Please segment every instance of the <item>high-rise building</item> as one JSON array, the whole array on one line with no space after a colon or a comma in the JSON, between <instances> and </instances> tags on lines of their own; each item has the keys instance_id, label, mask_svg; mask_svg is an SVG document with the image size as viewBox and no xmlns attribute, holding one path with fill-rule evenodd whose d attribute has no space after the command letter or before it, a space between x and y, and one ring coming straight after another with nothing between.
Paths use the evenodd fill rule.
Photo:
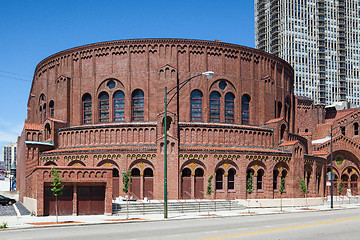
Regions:
<instances>
[{"instance_id":1,"label":"high-rise building","mask_svg":"<svg viewBox=\"0 0 360 240\"><path fill-rule=\"evenodd\" d=\"M5 163L6 172L8 172L10 173L11 168L16 168L17 156L16 157L17 151L17 143L8 143L8 145L3 147L3 160Z\"/></svg>"},{"instance_id":2,"label":"high-rise building","mask_svg":"<svg viewBox=\"0 0 360 240\"><path fill-rule=\"evenodd\" d=\"M360 0L255 0L256 49L257 48L276 55L290 63L295 70L294 89L296 95L302 95L314 99L316 103L330 104L339 101L347 101L360 106L359 92L360 32Z\"/></svg>"}]
</instances>

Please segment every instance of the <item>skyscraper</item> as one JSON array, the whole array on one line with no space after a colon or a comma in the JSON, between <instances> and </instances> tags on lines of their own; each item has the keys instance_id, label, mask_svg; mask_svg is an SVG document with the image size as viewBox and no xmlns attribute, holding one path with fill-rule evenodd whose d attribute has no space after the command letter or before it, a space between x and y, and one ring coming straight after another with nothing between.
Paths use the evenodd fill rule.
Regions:
<instances>
[{"instance_id":1,"label":"skyscraper","mask_svg":"<svg viewBox=\"0 0 360 240\"><path fill-rule=\"evenodd\" d=\"M292 65L295 71L294 87L296 95L302 95L314 99L316 103L330 104L339 101L347 101L360 106L359 78L360 42L360 0L255 0L256 48L263 50L281 57Z\"/></svg>"},{"instance_id":2,"label":"skyscraper","mask_svg":"<svg viewBox=\"0 0 360 240\"><path fill-rule=\"evenodd\" d=\"M17 151L17 144L15 143L9 143L8 145L3 147L3 160L5 163L6 172L10 172L11 168L16 168L17 156L16 157Z\"/></svg>"}]
</instances>

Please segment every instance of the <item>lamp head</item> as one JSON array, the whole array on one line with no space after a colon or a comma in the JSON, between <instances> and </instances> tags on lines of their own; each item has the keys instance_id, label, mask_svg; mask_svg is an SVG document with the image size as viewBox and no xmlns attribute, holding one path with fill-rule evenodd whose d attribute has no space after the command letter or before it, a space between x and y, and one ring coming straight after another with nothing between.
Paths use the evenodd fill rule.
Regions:
<instances>
[{"instance_id":1,"label":"lamp head","mask_svg":"<svg viewBox=\"0 0 360 240\"><path fill-rule=\"evenodd\" d=\"M212 79L212 78L214 74L214 72L210 71L206 71L208 72L204 72L201 74L207 76L208 79Z\"/></svg>"}]
</instances>

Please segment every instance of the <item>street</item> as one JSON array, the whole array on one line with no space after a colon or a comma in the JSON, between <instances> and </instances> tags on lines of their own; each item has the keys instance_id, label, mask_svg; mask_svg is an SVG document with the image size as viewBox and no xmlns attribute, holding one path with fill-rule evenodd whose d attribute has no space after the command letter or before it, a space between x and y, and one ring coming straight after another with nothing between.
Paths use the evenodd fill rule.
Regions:
<instances>
[{"instance_id":1,"label":"street","mask_svg":"<svg viewBox=\"0 0 360 240\"><path fill-rule=\"evenodd\" d=\"M205 240L226 239L289 239L293 240L300 239L359 239L360 233L360 209L348 209L342 210L316 212L311 212L280 214L262 215L251 215L247 216L199 219L175 220L158 221L137 223L123 223L58 227L36 228L17 230L7 230L0 232L0 239L68 239L75 239L79 240L84 239L125 239L129 240L142 239L201 239Z\"/></svg>"}]
</instances>

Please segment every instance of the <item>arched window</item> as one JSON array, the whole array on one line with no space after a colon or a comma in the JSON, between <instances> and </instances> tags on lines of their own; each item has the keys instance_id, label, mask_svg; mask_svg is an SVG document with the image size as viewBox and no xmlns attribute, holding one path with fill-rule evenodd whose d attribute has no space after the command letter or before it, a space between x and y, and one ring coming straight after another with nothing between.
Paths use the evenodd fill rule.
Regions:
<instances>
[{"instance_id":1,"label":"arched window","mask_svg":"<svg viewBox=\"0 0 360 240\"><path fill-rule=\"evenodd\" d=\"M144 94L142 90L138 89L132 93L132 121L144 121Z\"/></svg>"},{"instance_id":2,"label":"arched window","mask_svg":"<svg viewBox=\"0 0 360 240\"><path fill-rule=\"evenodd\" d=\"M83 103L83 124L89 124L91 123L92 115L92 99L90 94L86 93L83 97L82 99Z\"/></svg>"},{"instance_id":3,"label":"arched window","mask_svg":"<svg viewBox=\"0 0 360 240\"><path fill-rule=\"evenodd\" d=\"M191 121L202 121L202 98L203 96L200 90L195 90L191 92Z\"/></svg>"},{"instance_id":4,"label":"arched window","mask_svg":"<svg viewBox=\"0 0 360 240\"><path fill-rule=\"evenodd\" d=\"M283 124L281 125L280 134L280 140L283 140L285 133L286 128L285 124Z\"/></svg>"},{"instance_id":5,"label":"arched window","mask_svg":"<svg viewBox=\"0 0 360 240\"><path fill-rule=\"evenodd\" d=\"M195 177L203 177L204 176L204 172L203 169L199 168L198 167L195 171Z\"/></svg>"},{"instance_id":6,"label":"arched window","mask_svg":"<svg viewBox=\"0 0 360 240\"><path fill-rule=\"evenodd\" d=\"M124 117L125 99L124 93L121 91L116 91L113 96L113 114L114 122L121 122L125 120Z\"/></svg>"},{"instance_id":7,"label":"arched window","mask_svg":"<svg viewBox=\"0 0 360 240\"><path fill-rule=\"evenodd\" d=\"M262 190L263 188L263 178L264 172L261 168L259 171L258 169L257 176L257 188L258 190Z\"/></svg>"},{"instance_id":8,"label":"arched window","mask_svg":"<svg viewBox=\"0 0 360 240\"><path fill-rule=\"evenodd\" d=\"M99 121L100 123L109 122L109 96L107 92L101 92L99 96Z\"/></svg>"},{"instance_id":9,"label":"arched window","mask_svg":"<svg viewBox=\"0 0 360 240\"><path fill-rule=\"evenodd\" d=\"M51 101L49 102L50 116L50 117L54 117L54 103L55 102Z\"/></svg>"},{"instance_id":10,"label":"arched window","mask_svg":"<svg viewBox=\"0 0 360 240\"><path fill-rule=\"evenodd\" d=\"M46 109L46 104L44 104L43 107L43 121L46 120L47 116Z\"/></svg>"},{"instance_id":11,"label":"arched window","mask_svg":"<svg viewBox=\"0 0 360 240\"><path fill-rule=\"evenodd\" d=\"M234 190L235 188L235 184L234 186L235 180L235 171L234 169L230 169L228 172L228 190Z\"/></svg>"},{"instance_id":12,"label":"arched window","mask_svg":"<svg viewBox=\"0 0 360 240\"><path fill-rule=\"evenodd\" d=\"M278 102L278 107L277 111L278 109L277 114L277 118L280 118L282 109L282 103L280 102Z\"/></svg>"},{"instance_id":13,"label":"arched window","mask_svg":"<svg viewBox=\"0 0 360 240\"><path fill-rule=\"evenodd\" d=\"M359 135L359 124L358 123L354 123L353 125L354 131L354 135Z\"/></svg>"},{"instance_id":14,"label":"arched window","mask_svg":"<svg viewBox=\"0 0 360 240\"><path fill-rule=\"evenodd\" d=\"M113 168L112 173L112 177L119 177L119 170L115 168Z\"/></svg>"},{"instance_id":15,"label":"arched window","mask_svg":"<svg viewBox=\"0 0 360 240\"><path fill-rule=\"evenodd\" d=\"M234 94L230 93L227 93L225 96L225 122L228 122L233 123L234 121L234 98L235 98Z\"/></svg>"},{"instance_id":16,"label":"arched window","mask_svg":"<svg viewBox=\"0 0 360 240\"><path fill-rule=\"evenodd\" d=\"M220 122L220 93L219 93L215 91L210 93L210 122Z\"/></svg>"},{"instance_id":17,"label":"arched window","mask_svg":"<svg viewBox=\"0 0 360 240\"><path fill-rule=\"evenodd\" d=\"M191 177L191 170L187 168L186 168L182 170L182 177Z\"/></svg>"},{"instance_id":18,"label":"arched window","mask_svg":"<svg viewBox=\"0 0 360 240\"><path fill-rule=\"evenodd\" d=\"M150 168L146 168L144 171L144 177L153 177L153 170Z\"/></svg>"},{"instance_id":19,"label":"arched window","mask_svg":"<svg viewBox=\"0 0 360 240\"><path fill-rule=\"evenodd\" d=\"M133 168L131 171L131 177L140 177L140 170L137 168Z\"/></svg>"},{"instance_id":20,"label":"arched window","mask_svg":"<svg viewBox=\"0 0 360 240\"><path fill-rule=\"evenodd\" d=\"M250 100L249 96L245 95L243 95L241 99L242 104L241 105L241 119L242 124L247 125L249 125L250 115L250 111L249 106Z\"/></svg>"},{"instance_id":21,"label":"arched window","mask_svg":"<svg viewBox=\"0 0 360 240\"><path fill-rule=\"evenodd\" d=\"M218 169L216 172L216 190L219 190L223 189L223 173L224 173L222 169Z\"/></svg>"}]
</instances>

